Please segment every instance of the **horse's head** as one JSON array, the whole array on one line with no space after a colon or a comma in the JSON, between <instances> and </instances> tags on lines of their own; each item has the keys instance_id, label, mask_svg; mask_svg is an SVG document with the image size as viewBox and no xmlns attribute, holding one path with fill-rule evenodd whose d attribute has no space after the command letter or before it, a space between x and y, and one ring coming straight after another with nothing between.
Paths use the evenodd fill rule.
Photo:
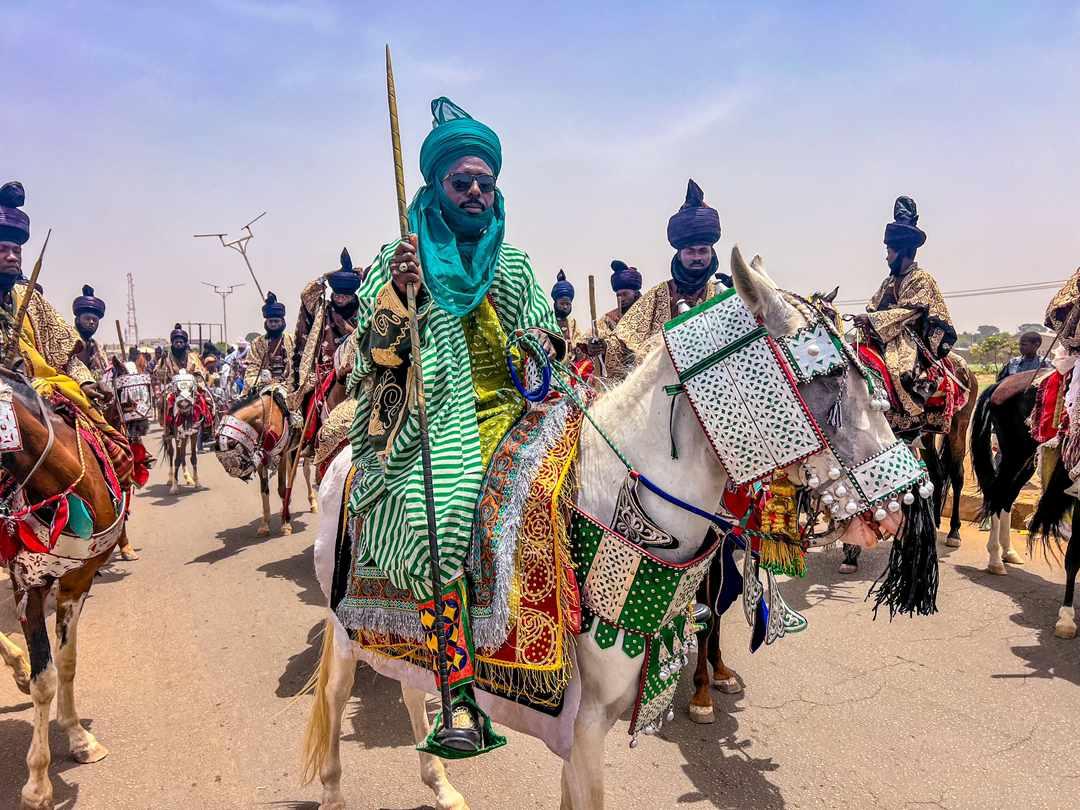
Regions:
<instances>
[{"instance_id":1,"label":"horse's head","mask_svg":"<svg viewBox=\"0 0 1080 810\"><path fill-rule=\"evenodd\" d=\"M272 468L277 466L283 451L289 440L289 423L287 407L283 397L278 390L272 390L260 395L254 394L236 403L222 419L215 437L216 454L222 466L229 475L246 480L260 467Z\"/></svg>"},{"instance_id":2,"label":"horse's head","mask_svg":"<svg viewBox=\"0 0 1080 810\"><path fill-rule=\"evenodd\" d=\"M746 306L783 349L808 413L828 445L822 450L788 466L787 475L802 491L811 521L826 520L830 526L822 541L838 539L859 545L872 545L880 535L895 534L900 524L902 504L911 504L917 466L906 447L899 446L884 415L888 405L884 392L858 360L836 328L835 313L827 296L815 302L780 290L765 271L762 260L757 256L747 265L737 247L732 251L732 275L736 289ZM924 483L918 490L924 497L929 494Z\"/></svg>"}]
</instances>

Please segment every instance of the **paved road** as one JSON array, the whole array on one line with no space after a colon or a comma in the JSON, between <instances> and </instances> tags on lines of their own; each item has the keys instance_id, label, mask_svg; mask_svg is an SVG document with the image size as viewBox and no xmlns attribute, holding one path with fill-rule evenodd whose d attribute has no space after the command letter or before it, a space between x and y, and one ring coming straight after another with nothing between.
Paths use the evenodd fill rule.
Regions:
<instances>
[{"instance_id":1,"label":"paved road","mask_svg":"<svg viewBox=\"0 0 1080 810\"><path fill-rule=\"evenodd\" d=\"M1053 639L1052 626L1061 594L1062 574L1039 562L996 578L982 572L984 535L965 527L965 546L948 554L942 566L941 615L928 619L874 622L863 599L871 575L884 565L884 551L864 555L863 574L841 579L836 553L814 553L807 580L787 584L785 595L810 621L809 631L749 657L745 624L733 611L726 625L727 659L748 682L745 695L715 697L722 710L714 726L694 726L681 711L678 720L631 752L627 745L625 718L609 738L606 759L610 808L1076 807L1080 762L1075 753L1080 702L1080 642ZM310 699L290 700L316 663L322 597L312 574L311 548L317 516L301 513L293 537L256 538L256 487L226 478L212 455L201 457L205 489L168 497L160 469L137 499L131 532L142 561L110 564L95 586L83 618L77 691L82 718L113 753L99 764L79 766L65 758L66 740L53 730L53 779L59 807L86 810L133 808L316 808L319 789L299 786L298 752ZM362 670L345 721L344 786L354 808L409 810L430 807L431 795L420 782L406 715L395 685ZM510 733L510 746L481 760L452 766L451 777L475 810L557 808L558 762L538 742ZM23 760L30 736L30 705L6 674L0 673L0 808L13 807L26 774ZM17 628L6 591L0 601L0 630Z\"/></svg>"}]
</instances>

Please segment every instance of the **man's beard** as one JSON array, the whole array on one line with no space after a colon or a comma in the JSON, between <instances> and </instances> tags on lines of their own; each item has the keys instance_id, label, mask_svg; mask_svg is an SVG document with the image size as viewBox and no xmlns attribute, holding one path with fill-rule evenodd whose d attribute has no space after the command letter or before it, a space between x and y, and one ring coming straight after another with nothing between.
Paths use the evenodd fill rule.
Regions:
<instances>
[{"instance_id":1,"label":"man's beard","mask_svg":"<svg viewBox=\"0 0 1080 810\"><path fill-rule=\"evenodd\" d=\"M21 271L10 271L4 270L0 272L0 294L5 294L11 291L15 284L21 277Z\"/></svg>"},{"instance_id":2,"label":"man's beard","mask_svg":"<svg viewBox=\"0 0 1080 810\"><path fill-rule=\"evenodd\" d=\"M285 326L284 325L277 329L270 329L269 327L265 327L266 335L270 338L276 338L282 335L285 330Z\"/></svg>"},{"instance_id":3,"label":"man's beard","mask_svg":"<svg viewBox=\"0 0 1080 810\"><path fill-rule=\"evenodd\" d=\"M572 314L572 310L562 310L556 309L555 314L557 319L563 321L567 320Z\"/></svg>"},{"instance_id":4,"label":"man's beard","mask_svg":"<svg viewBox=\"0 0 1080 810\"><path fill-rule=\"evenodd\" d=\"M331 302L335 312L343 318L349 319L355 316L359 308L359 302L358 297L352 296L348 304L344 306L340 305L335 302Z\"/></svg>"},{"instance_id":5,"label":"man's beard","mask_svg":"<svg viewBox=\"0 0 1080 810\"><path fill-rule=\"evenodd\" d=\"M186 345L179 349L173 345L170 350L173 356L178 360L185 360L189 349L190 348Z\"/></svg>"},{"instance_id":6,"label":"man's beard","mask_svg":"<svg viewBox=\"0 0 1080 810\"><path fill-rule=\"evenodd\" d=\"M96 333L97 328L86 330L82 327L76 326L76 329L81 338L85 341L90 341Z\"/></svg>"},{"instance_id":7,"label":"man's beard","mask_svg":"<svg viewBox=\"0 0 1080 810\"><path fill-rule=\"evenodd\" d=\"M887 263L890 269L890 272L894 275L898 275L902 272L903 262L905 257L901 256L897 256L895 260Z\"/></svg>"}]
</instances>

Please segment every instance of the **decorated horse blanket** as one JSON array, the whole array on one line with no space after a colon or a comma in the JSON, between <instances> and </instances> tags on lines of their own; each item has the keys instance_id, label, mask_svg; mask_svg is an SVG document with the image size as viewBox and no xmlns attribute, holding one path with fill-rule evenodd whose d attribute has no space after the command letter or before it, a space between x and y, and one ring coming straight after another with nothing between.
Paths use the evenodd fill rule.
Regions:
<instances>
[{"instance_id":1,"label":"decorated horse blanket","mask_svg":"<svg viewBox=\"0 0 1080 810\"><path fill-rule=\"evenodd\" d=\"M466 564L465 608L475 650L472 666L478 688L543 713L556 716L561 711L572 670L572 638L580 630L581 608L570 550L569 519L576 491L575 466L583 413L563 400L527 412L508 432L493 455L483 483ZM406 661L426 670L434 670L434 660L427 648L418 603L409 591L396 587L355 544L346 506L340 515L331 603L340 621L359 645L376 656ZM347 481L344 503L358 483L355 469ZM456 653L467 657L473 651L463 648Z\"/></svg>"}]
</instances>

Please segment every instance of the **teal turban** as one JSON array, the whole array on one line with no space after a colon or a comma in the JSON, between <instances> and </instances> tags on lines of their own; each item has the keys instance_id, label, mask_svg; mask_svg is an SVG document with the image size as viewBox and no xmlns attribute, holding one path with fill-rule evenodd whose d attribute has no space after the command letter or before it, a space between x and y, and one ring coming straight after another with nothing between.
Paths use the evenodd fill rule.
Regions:
<instances>
[{"instance_id":1,"label":"teal turban","mask_svg":"<svg viewBox=\"0 0 1080 810\"><path fill-rule=\"evenodd\" d=\"M409 208L410 231L418 235L420 259L426 287L437 305L457 317L465 316L480 303L493 283L505 229L504 199L496 189L494 206L479 215L470 215L453 205L443 190L442 180L451 165L464 157L476 157L486 161L497 178L502 166L501 145L497 135L486 125L473 119L445 96L432 101L433 129L425 139L420 152L420 167L426 183L417 193Z\"/></svg>"}]
</instances>

